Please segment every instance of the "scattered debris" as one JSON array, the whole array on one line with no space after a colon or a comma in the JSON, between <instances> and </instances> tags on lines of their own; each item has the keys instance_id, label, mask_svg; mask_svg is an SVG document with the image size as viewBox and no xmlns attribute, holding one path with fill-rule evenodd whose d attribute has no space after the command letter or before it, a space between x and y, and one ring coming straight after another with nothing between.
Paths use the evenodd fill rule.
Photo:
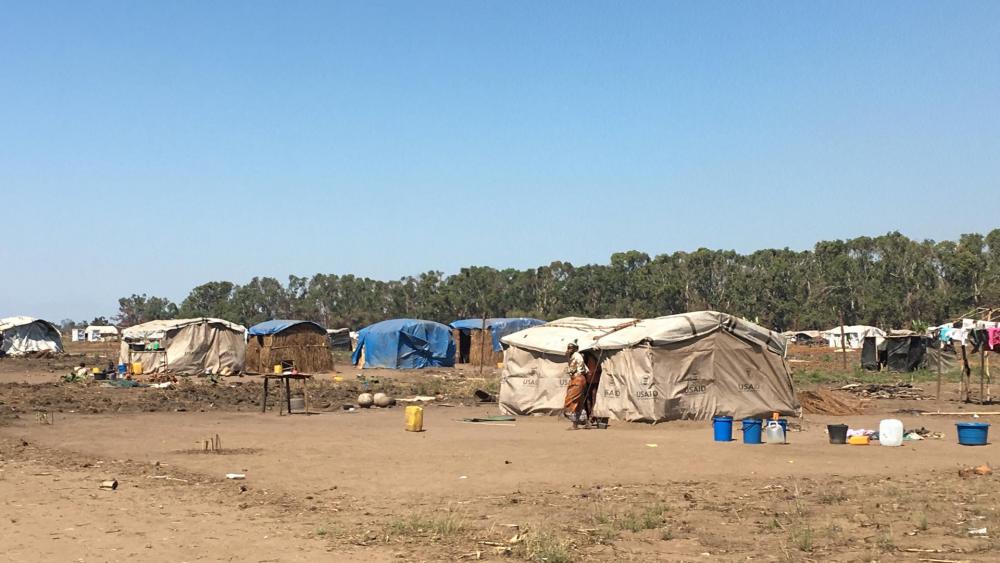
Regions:
<instances>
[{"instance_id":1,"label":"scattered debris","mask_svg":"<svg viewBox=\"0 0 1000 563\"><path fill-rule=\"evenodd\" d=\"M478 403L497 403L498 401L496 395L480 389L476 389L474 392L474 396Z\"/></svg>"},{"instance_id":2,"label":"scattered debris","mask_svg":"<svg viewBox=\"0 0 1000 563\"><path fill-rule=\"evenodd\" d=\"M968 467L959 469L958 473L960 477L965 478L971 477L977 475L983 476L992 474L993 472L992 468L987 464L983 464L975 467Z\"/></svg>"},{"instance_id":3,"label":"scattered debris","mask_svg":"<svg viewBox=\"0 0 1000 563\"><path fill-rule=\"evenodd\" d=\"M232 480L242 480L246 478L246 474L236 473L227 473L225 478Z\"/></svg>"},{"instance_id":4,"label":"scattered debris","mask_svg":"<svg viewBox=\"0 0 1000 563\"><path fill-rule=\"evenodd\" d=\"M119 484L116 479L111 479L113 480L102 481L100 485L100 489L111 490L116 490Z\"/></svg>"},{"instance_id":5,"label":"scattered debris","mask_svg":"<svg viewBox=\"0 0 1000 563\"><path fill-rule=\"evenodd\" d=\"M868 384L854 383L840 387L839 389L865 398L876 399L895 399L918 400L926 400L932 398L923 394L923 389L908 383L902 383L888 384L874 383Z\"/></svg>"}]
</instances>

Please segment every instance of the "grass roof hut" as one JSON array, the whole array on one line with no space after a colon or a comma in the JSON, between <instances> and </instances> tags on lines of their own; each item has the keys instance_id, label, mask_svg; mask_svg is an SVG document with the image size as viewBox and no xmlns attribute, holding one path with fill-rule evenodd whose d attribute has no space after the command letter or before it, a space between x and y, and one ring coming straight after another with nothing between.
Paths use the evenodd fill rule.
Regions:
<instances>
[{"instance_id":1,"label":"grass roof hut","mask_svg":"<svg viewBox=\"0 0 1000 563\"><path fill-rule=\"evenodd\" d=\"M246 365L248 370L260 373L272 373L275 365L280 365L285 369L294 368L303 373L319 373L332 371L334 367L332 352L326 329L320 325L310 321L277 319L263 322L250 328L246 354Z\"/></svg>"}]
</instances>

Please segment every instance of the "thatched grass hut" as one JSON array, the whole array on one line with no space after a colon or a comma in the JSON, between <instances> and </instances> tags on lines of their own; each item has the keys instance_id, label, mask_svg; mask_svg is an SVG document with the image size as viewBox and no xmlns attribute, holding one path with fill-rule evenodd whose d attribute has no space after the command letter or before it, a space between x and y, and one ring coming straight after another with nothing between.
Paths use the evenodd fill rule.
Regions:
<instances>
[{"instance_id":1,"label":"thatched grass hut","mask_svg":"<svg viewBox=\"0 0 1000 563\"><path fill-rule=\"evenodd\" d=\"M260 323L250 328L246 352L246 364L247 370L259 373L272 373L275 365L281 365L285 369L294 368L303 373L319 373L332 371L334 367L333 357L326 329L315 322L308 321L279 319Z\"/></svg>"}]
</instances>

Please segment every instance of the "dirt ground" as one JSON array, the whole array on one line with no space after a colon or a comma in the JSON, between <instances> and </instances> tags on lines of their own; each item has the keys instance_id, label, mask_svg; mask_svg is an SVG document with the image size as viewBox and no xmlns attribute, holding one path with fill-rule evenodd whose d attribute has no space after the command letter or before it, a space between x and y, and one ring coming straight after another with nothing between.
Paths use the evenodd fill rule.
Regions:
<instances>
[{"instance_id":1,"label":"dirt ground","mask_svg":"<svg viewBox=\"0 0 1000 563\"><path fill-rule=\"evenodd\" d=\"M567 422L553 417L522 417L513 422L469 423L461 419L497 414L495 405L475 405L470 391L495 386L495 374L458 369L427 372L389 372L342 369L309 386L314 415L281 416L273 402L267 413L259 413L260 383L253 378L228 378L215 385L201 379L180 382L172 389L121 389L56 382L79 357L0 361L0 535L4 540L0 558L13 561L363 561L539 560L543 561L996 561L1000 520L995 501L996 475L960 477L959 468L1000 463L996 446L964 447L956 443L954 422L972 417L910 414L937 410L937 401L854 400L862 413L848 416L804 415L784 446L713 442L708 423L684 421L655 425L612 424L608 430L567 431ZM925 427L944 436L894 447L830 445L824 429L829 422L873 429L891 413L909 428ZM404 432L402 408L345 411L341 408L365 388L393 392L396 396L436 395L425 411L425 433ZM957 403L957 388L949 383L941 405L944 412L982 412L991 408ZM204 444L218 436L222 450L206 453ZM117 479L117 490L100 489L102 480ZM226 473L245 474L245 480L227 480Z\"/></svg>"}]
</instances>

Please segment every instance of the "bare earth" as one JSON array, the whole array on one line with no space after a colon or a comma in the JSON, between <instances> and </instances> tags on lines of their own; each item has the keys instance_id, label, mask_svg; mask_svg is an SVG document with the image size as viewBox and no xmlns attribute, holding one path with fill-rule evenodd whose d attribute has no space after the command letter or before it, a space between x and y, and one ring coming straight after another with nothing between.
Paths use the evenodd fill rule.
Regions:
<instances>
[{"instance_id":1,"label":"bare earth","mask_svg":"<svg viewBox=\"0 0 1000 563\"><path fill-rule=\"evenodd\" d=\"M3 360L0 371L0 557L12 561L448 561L458 560L611 561L997 561L996 475L959 477L959 468L1000 463L995 444L976 448L956 444L954 422L969 417L892 414L906 425L944 433L944 438L905 443L901 448L830 446L824 429L829 422L871 428L899 408L934 409L927 401L868 402L865 414L843 417L806 415L786 446L713 442L707 422L679 422L657 425L614 424L607 430L566 431L567 423L557 418L521 418L513 423L462 423L461 418L497 414L495 405L474 407L469 390L484 383L472 370L442 370L437 374L365 372L402 396L428 389L442 396L425 410L425 433L404 432L402 408L348 412L340 408L359 389L355 371L342 370L339 384L327 375L313 386L320 415L281 417L275 409L259 413L259 384L247 378L214 386L198 380L168 390L103 388L98 385L62 384L45 360ZM219 435L222 452L205 453L204 442ZM98 488L107 479L118 479L117 491ZM948 400L944 410L977 409ZM246 480L228 480L226 473L245 473Z\"/></svg>"}]
</instances>

